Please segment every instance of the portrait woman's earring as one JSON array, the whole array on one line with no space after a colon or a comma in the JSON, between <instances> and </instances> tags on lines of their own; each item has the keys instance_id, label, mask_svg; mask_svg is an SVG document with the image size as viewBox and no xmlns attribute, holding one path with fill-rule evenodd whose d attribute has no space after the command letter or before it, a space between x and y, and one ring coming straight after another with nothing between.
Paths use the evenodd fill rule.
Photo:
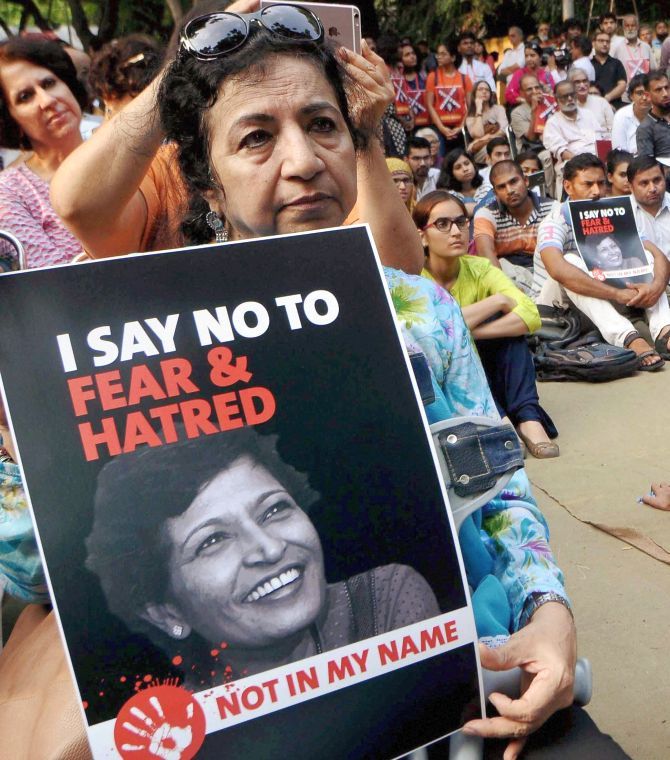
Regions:
<instances>
[{"instance_id":1,"label":"portrait woman's earring","mask_svg":"<svg viewBox=\"0 0 670 760\"><path fill-rule=\"evenodd\" d=\"M183 634L184 629L182 625L175 624L172 629L172 633L175 638L181 638Z\"/></svg>"},{"instance_id":2,"label":"portrait woman's earring","mask_svg":"<svg viewBox=\"0 0 670 760\"><path fill-rule=\"evenodd\" d=\"M222 243L228 241L228 233L223 222L217 214L213 211L209 211L205 217L206 224L215 232L215 239L217 243Z\"/></svg>"}]
</instances>

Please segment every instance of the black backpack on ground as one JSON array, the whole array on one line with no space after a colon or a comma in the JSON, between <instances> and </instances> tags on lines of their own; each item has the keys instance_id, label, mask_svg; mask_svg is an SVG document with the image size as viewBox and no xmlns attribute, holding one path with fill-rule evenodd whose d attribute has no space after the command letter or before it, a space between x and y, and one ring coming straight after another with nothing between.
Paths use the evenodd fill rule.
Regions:
<instances>
[{"instance_id":1,"label":"black backpack on ground","mask_svg":"<svg viewBox=\"0 0 670 760\"><path fill-rule=\"evenodd\" d=\"M632 350L613 346L603 342L600 334L592 331L583 336L580 316L572 307L552 306L538 306L542 323L541 329L529 336L529 344L534 356L537 381L575 381L602 382L616 379L630 375L639 368L639 357Z\"/></svg>"}]
</instances>

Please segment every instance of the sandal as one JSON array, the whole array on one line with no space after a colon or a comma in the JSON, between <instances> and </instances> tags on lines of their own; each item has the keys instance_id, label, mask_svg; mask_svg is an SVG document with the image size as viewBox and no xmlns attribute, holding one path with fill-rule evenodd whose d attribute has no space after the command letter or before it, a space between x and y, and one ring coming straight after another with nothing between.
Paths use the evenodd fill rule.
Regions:
<instances>
[{"instance_id":1,"label":"sandal","mask_svg":"<svg viewBox=\"0 0 670 760\"><path fill-rule=\"evenodd\" d=\"M560 450L558 444L552 441L533 442L521 432L517 431L518 436L525 445L528 452L534 457L540 459L555 458L560 456Z\"/></svg>"},{"instance_id":2,"label":"sandal","mask_svg":"<svg viewBox=\"0 0 670 760\"><path fill-rule=\"evenodd\" d=\"M665 363L664 359L656 349L652 349L637 355L640 362L637 371L653 372L661 369ZM642 363L643 358L654 356L659 357L659 361L646 365ZM670 358L669 356L665 358Z\"/></svg>"},{"instance_id":3,"label":"sandal","mask_svg":"<svg viewBox=\"0 0 670 760\"><path fill-rule=\"evenodd\" d=\"M636 353L638 357L639 363L637 371L653 372L661 369L665 363L664 359L670 359L670 353L667 348L667 344L670 334L665 334L662 339L659 335L654 343L655 347L639 354ZM623 344L624 348L629 348L632 343L642 337L638 331L633 331L624 338ZM642 363L644 359L652 356L657 356L659 361L645 365ZM661 346L664 350L659 350L658 344L660 340ZM662 346L664 338L666 346Z\"/></svg>"},{"instance_id":4,"label":"sandal","mask_svg":"<svg viewBox=\"0 0 670 760\"><path fill-rule=\"evenodd\" d=\"M668 343L670 340L670 330L667 330L666 332L658 336L654 342L654 347L657 354L664 360L670 360L670 351L668 348Z\"/></svg>"}]
</instances>

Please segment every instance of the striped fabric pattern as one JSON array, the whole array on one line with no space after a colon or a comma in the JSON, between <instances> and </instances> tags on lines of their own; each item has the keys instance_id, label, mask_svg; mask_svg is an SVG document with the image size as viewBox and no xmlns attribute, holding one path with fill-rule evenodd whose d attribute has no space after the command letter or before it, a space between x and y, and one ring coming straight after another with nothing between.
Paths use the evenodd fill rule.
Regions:
<instances>
[{"instance_id":1,"label":"striped fabric pattern","mask_svg":"<svg viewBox=\"0 0 670 760\"><path fill-rule=\"evenodd\" d=\"M530 196L534 204L533 211L525 224L521 224L496 200L481 208L475 213L474 222L474 236L485 235L493 238L497 257L503 257L515 253L527 253L530 257L534 253L536 245L538 229L541 222L550 213L554 200L545 197L539 198L532 192Z\"/></svg>"}]
</instances>

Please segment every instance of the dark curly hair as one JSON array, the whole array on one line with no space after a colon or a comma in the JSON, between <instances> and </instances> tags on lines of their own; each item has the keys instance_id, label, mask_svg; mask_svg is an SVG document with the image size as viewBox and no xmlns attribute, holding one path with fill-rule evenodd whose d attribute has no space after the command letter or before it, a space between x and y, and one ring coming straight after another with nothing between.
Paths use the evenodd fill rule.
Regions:
<instances>
[{"instance_id":1,"label":"dark curly hair","mask_svg":"<svg viewBox=\"0 0 670 760\"><path fill-rule=\"evenodd\" d=\"M58 42L41 38L25 38L17 37L8 40L0 45L0 68L6 63L25 61L49 70L67 85L82 109L87 107L88 97L84 87L78 79L76 70L70 58ZM29 139L10 115L5 93L0 86L0 144L8 148L30 150L31 146Z\"/></svg>"},{"instance_id":2,"label":"dark curly hair","mask_svg":"<svg viewBox=\"0 0 670 760\"><path fill-rule=\"evenodd\" d=\"M229 55L203 62L186 53L180 53L167 70L161 83L158 97L160 118L167 137L177 144L179 164L189 192L191 206L181 226L185 238L195 244L211 242L212 232L205 222L205 215L210 209L203 196L208 191L220 190L210 170L210 139L206 118L207 112L216 102L222 83L228 79L245 74L255 81L262 80L271 70L267 60L273 56L289 56L310 62L321 70L333 88L344 119L357 149L366 149L375 125L354 125L347 93L354 99L357 93L354 83L349 80L345 70L328 46L282 38L260 28L242 46Z\"/></svg>"},{"instance_id":3,"label":"dark curly hair","mask_svg":"<svg viewBox=\"0 0 670 760\"><path fill-rule=\"evenodd\" d=\"M168 588L170 548L165 521L185 512L201 490L244 455L261 465L276 478L306 513L320 496L309 485L307 476L284 462L277 453L276 436L262 436L249 426L221 434L207 435L158 447L146 447L116 458L103 467L98 477L92 530L86 541L88 555L85 566L98 576L110 610L134 630L145 633L159 644L162 640L156 629L140 617L147 603L164 603Z\"/></svg>"},{"instance_id":4,"label":"dark curly hair","mask_svg":"<svg viewBox=\"0 0 670 760\"><path fill-rule=\"evenodd\" d=\"M471 162L475 168L475 175L471 183L473 188L478 188L484 182L471 155L464 148L455 148L445 156L437 183L437 188L458 192L462 192L462 183L454 177L453 168L456 162L463 156L467 157Z\"/></svg>"},{"instance_id":5,"label":"dark curly hair","mask_svg":"<svg viewBox=\"0 0 670 760\"><path fill-rule=\"evenodd\" d=\"M119 100L127 96L135 97L148 86L158 72L163 55L160 45L149 36L141 34L133 34L112 41L104 45L93 57L89 74L89 84L96 95L104 100L112 99Z\"/></svg>"}]
</instances>

